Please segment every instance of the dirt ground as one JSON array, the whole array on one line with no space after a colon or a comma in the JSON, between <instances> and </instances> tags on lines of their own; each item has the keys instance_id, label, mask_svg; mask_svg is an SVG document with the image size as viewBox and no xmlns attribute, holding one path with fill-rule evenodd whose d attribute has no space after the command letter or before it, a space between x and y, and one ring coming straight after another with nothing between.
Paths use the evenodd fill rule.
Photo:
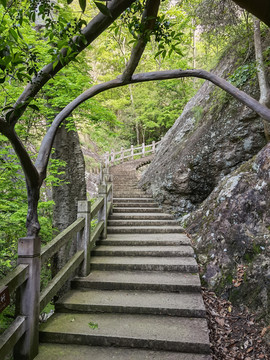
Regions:
<instances>
[{"instance_id":1,"label":"dirt ground","mask_svg":"<svg viewBox=\"0 0 270 360\"><path fill-rule=\"evenodd\" d=\"M206 307L209 328L210 330L210 340L213 360L270 360L270 326L267 327L262 321L260 322L256 321L256 315L251 313L246 309L240 309L232 306L230 302L216 296L215 293L205 289L203 289L203 296Z\"/></svg>"}]
</instances>

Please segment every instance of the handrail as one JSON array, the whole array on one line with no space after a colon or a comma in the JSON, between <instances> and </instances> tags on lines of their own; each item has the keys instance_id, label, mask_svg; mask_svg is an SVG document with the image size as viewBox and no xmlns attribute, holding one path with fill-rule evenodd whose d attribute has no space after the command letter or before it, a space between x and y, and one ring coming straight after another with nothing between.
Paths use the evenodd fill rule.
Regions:
<instances>
[{"instance_id":1,"label":"handrail","mask_svg":"<svg viewBox=\"0 0 270 360\"><path fill-rule=\"evenodd\" d=\"M11 294L28 279L29 273L29 267L26 263L26 265L20 264L22 265L19 265L4 278L0 280L0 289L5 286L7 286L9 290L10 295Z\"/></svg>"},{"instance_id":2,"label":"handrail","mask_svg":"<svg viewBox=\"0 0 270 360\"><path fill-rule=\"evenodd\" d=\"M10 274L0 281L0 289L3 287L4 292L8 286L9 293L14 292L17 288L20 295L16 301L19 315L6 331L0 337L0 358L3 358L13 350L14 360L18 360L25 358L32 360L35 358L38 352L38 332L39 310L45 307L75 272L83 276L87 276L90 271L90 252L96 246L96 242L101 238L106 238L107 234L107 220L112 208L112 186L110 176L108 170L101 167L99 193L97 199L91 207L90 201L78 201L78 206L77 219L48 243L40 250L40 239L37 237L30 237L19 239L18 246L18 265ZM42 292L40 292L40 267L56 254L61 248L71 241L76 241L77 251L73 255L53 278ZM91 220L97 215L97 224L91 235Z\"/></svg>"},{"instance_id":3,"label":"handrail","mask_svg":"<svg viewBox=\"0 0 270 360\"><path fill-rule=\"evenodd\" d=\"M38 352L38 331L39 309L43 309L51 300L75 272L83 276L87 276L90 271L90 258L91 250L95 247L98 240L107 237L107 220L112 210L113 196L112 192L113 188L109 171L108 165L132 157L143 156L147 153L155 153L158 143L153 142L150 146L143 144L138 147L134 147L124 150L122 147L121 152L113 153L106 158L105 167L101 166L99 175L100 181L98 196L92 207L90 201L78 201L77 219L48 243L40 250L40 239L37 237L28 237L19 239L18 244L18 265L10 274L0 281L0 289L8 287L9 292L12 293L18 288L18 297L16 300L18 311L18 316L8 329L0 336L0 358L3 358L14 349L14 360L18 360L25 358L32 360L35 358ZM76 241L76 252L53 278L49 283L45 289L40 292L40 269L43 264L58 252L61 248L67 244L70 240ZM97 223L91 235L91 221L94 217L97 218ZM114 156L119 155L119 158Z\"/></svg>"},{"instance_id":4,"label":"handrail","mask_svg":"<svg viewBox=\"0 0 270 360\"><path fill-rule=\"evenodd\" d=\"M84 227L85 223L85 219L83 218L79 218L74 222L69 226L69 227L64 230L46 245L41 249L41 264L44 264L46 260L50 258L62 248L70 239L73 236Z\"/></svg>"},{"instance_id":5,"label":"handrail","mask_svg":"<svg viewBox=\"0 0 270 360\"><path fill-rule=\"evenodd\" d=\"M130 159L130 158L134 159L134 157L140 156L144 157L146 153L155 153L158 145L160 144L161 140L157 142L153 141L152 144L145 145L143 142L141 146L135 147L133 145L128 149L121 148L121 151L115 152L112 149L110 152L106 152L104 156L104 160L106 168L112 164L113 165L119 162L123 162L126 159ZM149 147L149 150L145 150L148 149ZM141 152L137 152L140 151L141 149ZM127 155L125 154L128 153Z\"/></svg>"},{"instance_id":6,"label":"handrail","mask_svg":"<svg viewBox=\"0 0 270 360\"><path fill-rule=\"evenodd\" d=\"M104 204L104 198L100 197L92 206L91 213L91 217L93 218L98 212Z\"/></svg>"},{"instance_id":7,"label":"handrail","mask_svg":"<svg viewBox=\"0 0 270 360\"><path fill-rule=\"evenodd\" d=\"M6 329L4 333L1 335L0 340L0 358L3 359L9 354L11 350L22 336L23 336L26 330L26 318L23 316L18 316L13 322L8 329Z\"/></svg>"},{"instance_id":8,"label":"handrail","mask_svg":"<svg viewBox=\"0 0 270 360\"><path fill-rule=\"evenodd\" d=\"M75 270L76 270L83 260L84 256L84 252L82 250L77 252L76 253L66 264L58 273L49 283L47 287L41 292L40 297L40 309L43 310L44 308L51 300L66 282Z\"/></svg>"}]
</instances>

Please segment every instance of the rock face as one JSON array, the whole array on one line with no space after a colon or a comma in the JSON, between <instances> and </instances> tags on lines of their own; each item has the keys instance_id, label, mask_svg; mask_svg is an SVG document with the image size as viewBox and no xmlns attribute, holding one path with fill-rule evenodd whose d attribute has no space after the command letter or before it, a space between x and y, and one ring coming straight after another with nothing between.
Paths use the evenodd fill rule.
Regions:
<instances>
[{"instance_id":1,"label":"rock face","mask_svg":"<svg viewBox=\"0 0 270 360\"><path fill-rule=\"evenodd\" d=\"M193 99L186 106L184 111L164 138L154 159L142 176L140 183L142 187L152 194L162 205L175 212L176 216L182 216L181 221L192 238L201 270L201 275L206 285L238 304L245 304L254 309L259 310L270 319L270 159L270 145L266 145L262 120L252 111L206 81ZM226 57L216 68L215 73L222 77L234 72L237 67L235 58L231 55ZM241 89L258 99L259 93L256 79L248 79L248 82L242 82Z\"/></svg>"},{"instance_id":2,"label":"rock face","mask_svg":"<svg viewBox=\"0 0 270 360\"><path fill-rule=\"evenodd\" d=\"M182 215L195 209L212 191L221 179L257 153L266 143L261 119L252 111L206 81L195 96L186 106L183 112L174 125L167 133L159 147L156 157L142 177L140 184L145 189L152 194L155 199L172 210L178 215ZM232 74L236 67L236 59L232 56L225 56L214 72L218 75L226 78L226 74ZM242 89L257 99L260 93L254 79L243 85Z\"/></svg>"},{"instance_id":3,"label":"rock face","mask_svg":"<svg viewBox=\"0 0 270 360\"><path fill-rule=\"evenodd\" d=\"M270 184L270 143L260 151L257 156L247 162L222 180L207 199L203 202L199 209L187 216L182 220L192 237L204 279L207 285L225 294L233 300L244 303L256 309L260 309L269 314L270 306Z\"/></svg>"}]
</instances>

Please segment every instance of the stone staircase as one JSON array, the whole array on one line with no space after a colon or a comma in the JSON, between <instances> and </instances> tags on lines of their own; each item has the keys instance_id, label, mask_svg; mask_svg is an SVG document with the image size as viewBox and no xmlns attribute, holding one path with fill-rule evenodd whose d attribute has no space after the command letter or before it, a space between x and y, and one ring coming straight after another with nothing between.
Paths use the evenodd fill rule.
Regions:
<instances>
[{"instance_id":1,"label":"stone staircase","mask_svg":"<svg viewBox=\"0 0 270 360\"><path fill-rule=\"evenodd\" d=\"M111 169L114 179L114 199L113 214L109 218L107 239L101 241L91 254L91 274L84 278L75 278L72 282L72 290L56 303L56 313L40 328L40 352L36 359L58 360L85 359L105 360L109 359L142 360L152 359L161 360L208 360L210 350L204 304L200 292L200 283L196 261L188 238L170 214L163 213L153 200L136 187L137 183L136 162L116 166Z\"/></svg>"}]
</instances>

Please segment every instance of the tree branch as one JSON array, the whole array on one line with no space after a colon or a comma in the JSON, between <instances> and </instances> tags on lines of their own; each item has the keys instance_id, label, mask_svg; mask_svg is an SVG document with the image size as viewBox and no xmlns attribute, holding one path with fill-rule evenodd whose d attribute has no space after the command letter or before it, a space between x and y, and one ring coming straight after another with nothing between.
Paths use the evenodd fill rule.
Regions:
<instances>
[{"instance_id":1,"label":"tree branch","mask_svg":"<svg viewBox=\"0 0 270 360\"><path fill-rule=\"evenodd\" d=\"M21 141L17 135L13 127L12 127L5 122L4 119L0 118L0 133L6 136L11 143L19 159L24 172L27 183L34 188L41 185L40 178L39 174L28 153L26 149Z\"/></svg>"},{"instance_id":2,"label":"tree branch","mask_svg":"<svg viewBox=\"0 0 270 360\"><path fill-rule=\"evenodd\" d=\"M131 78L138 65L147 43L147 36L148 36L147 32L151 31L154 27L159 8L160 4L160 0L148 0L146 4L145 9L142 16L141 23L143 29L144 29L143 33L138 40L136 45L132 50L130 58L122 75L122 80L127 83Z\"/></svg>"},{"instance_id":3,"label":"tree branch","mask_svg":"<svg viewBox=\"0 0 270 360\"><path fill-rule=\"evenodd\" d=\"M81 52L107 28L111 25L116 18L128 7L136 0L114 0L108 3L108 7L111 13L112 17L106 16L100 13L88 23L88 25L81 31L86 40L85 44L78 36L74 37L73 41L77 44L77 55ZM20 114L12 113L9 119L12 126L15 126L16 123L22 115L27 107L27 100L34 97L43 86L66 65L58 61L57 65L53 68L53 63L44 66L25 88L23 92L18 99L14 105L14 109L20 104L25 104L25 106L20 109ZM65 47L61 52L64 58L66 56L67 50Z\"/></svg>"},{"instance_id":4,"label":"tree branch","mask_svg":"<svg viewBox=\"0 0 270 360\"><path fill-rule=\"evenodd\" d=\"M204 70L183 70L180 69L176 70L161 71L155 72L134 74L129 82L123 81L122 76L120 76L113 80L100 84L94 86L80 95L69 104L57 115L42 142L38 156L35 164L42 180L46 177L46 171L53 142L56 132L63 120L70 115L72 111L85 101L106 90L131 84L152 81L191 77L197 77L210 81L222 89L253 110L269 123L270 121L270 109L262 105L256 100L244 92L238 89L227 81L214 74L208 72Z\"/></svg>"}]
</instances>

